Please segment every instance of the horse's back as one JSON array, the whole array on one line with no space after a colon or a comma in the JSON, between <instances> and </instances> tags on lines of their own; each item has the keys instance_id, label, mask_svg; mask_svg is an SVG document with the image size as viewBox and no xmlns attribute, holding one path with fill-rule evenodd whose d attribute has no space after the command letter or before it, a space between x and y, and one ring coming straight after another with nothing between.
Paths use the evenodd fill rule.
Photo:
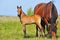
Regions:
<instances>
[{"instance_id":1,"label":"horse's back","mask_svg":"<svg viewBox=\"0 0 60 40\"><path fill-rule=\"evenodd\" d=\"M47 19L48 21L50 19L52 15L52 11L55 13L54 14L54 15L57 20L58 15L57 10L55 6L52 2L48 2L50 3L41 3L35 6L34 10L34 14L40 15L42 17ZM52 9L52 5L53 7L53 11Z\"/></svg>"},{"instance_id":2,"label":"horse's back","mask_svg":"<svg viewBox=\"0 0 60 40\"><path fill-rule=\"evenodd\" d=\"M46 3L42 3L37 5L36 5L34 9L34 14L39 14L37 15L43 16L45 14L42 14L43 10L44 6L45 8Z\"/></svg>"}]
</instances>

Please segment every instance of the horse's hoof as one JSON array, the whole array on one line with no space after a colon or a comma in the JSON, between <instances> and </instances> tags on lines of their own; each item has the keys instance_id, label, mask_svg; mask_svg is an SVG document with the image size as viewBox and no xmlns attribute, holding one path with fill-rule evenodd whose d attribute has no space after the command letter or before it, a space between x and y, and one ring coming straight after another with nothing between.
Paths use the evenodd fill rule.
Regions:
<instances>
[{"instance_id":1,"label":"horse's hoof","mask_svg":"<svg viewBox=\"0 0 60 40\"><path fill-rule=\"evenodd\" d=\"M35 36L38 37L38 35Z\"/></svg>"},{"instance_id":2,"label":"horse's hoof","mask_svg":"<svg viewBox=\"0 0 60 40\"><path fill-rule=\"evenodd\" d=\"M24 38L27 38L25 35Z\"/></svg>"},{"instance_id":3,"label":"horse's hoof","mask_svg":"<svg viewBox=\"0 0 60 40\"><path fill-rule=\"evenodd\" d=\"M41 37L45 38L45 34L44 36Z\"/></svg>"}]
</instances>

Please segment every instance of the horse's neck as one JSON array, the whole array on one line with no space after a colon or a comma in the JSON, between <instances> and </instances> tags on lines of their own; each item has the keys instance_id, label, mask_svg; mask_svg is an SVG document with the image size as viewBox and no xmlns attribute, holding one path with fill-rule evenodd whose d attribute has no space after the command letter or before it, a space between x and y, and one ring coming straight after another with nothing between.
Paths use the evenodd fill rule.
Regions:
<instances>
[{"instance_id":1,"label":"horse's neck","mask_svg":"<svg viewBox=\"0 0 60 40\"><path fill-rule=\"evenodd\" d=\"M27 15L23 12L22 11L21 17L25 17Z\"/></svg>"},{"instance_id":2,"label":"horse's neck","mask_svg":"<svg viewBox=\"0 0 60 40\"><path fill-rule=\"evenodd\" d=\"M22 18L26 16L26 15L23 11L20 16L20 22Z\"/></svg>"}]
</instances>

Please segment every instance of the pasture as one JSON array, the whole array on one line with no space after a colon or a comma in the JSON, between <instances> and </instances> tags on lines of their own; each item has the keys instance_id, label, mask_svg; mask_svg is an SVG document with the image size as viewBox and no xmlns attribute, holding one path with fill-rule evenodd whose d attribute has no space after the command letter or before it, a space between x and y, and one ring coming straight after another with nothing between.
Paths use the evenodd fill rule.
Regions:
<instances>
[{"instance_id":1,"label":"pasture","mask_svg":"<svg viewBox=\"0 0 60 40\"><path fill-rule=\"evenodd\" d=\"M20 22L20 19L18 17L10 16L0 16L0 40L51 40L51 38L47 39L49 38L45 38L45 39L41 37L36 37L36 26L35 28L36 25L35 24L27 25L26 26L26 30L28 38L24 38L23 35L24 37L23 33L22 26ZM58 36L56 40L60 40L60 15L58 18L58 24L57 28L58 26L57 36Z\"/></svg>"}]
</instances>

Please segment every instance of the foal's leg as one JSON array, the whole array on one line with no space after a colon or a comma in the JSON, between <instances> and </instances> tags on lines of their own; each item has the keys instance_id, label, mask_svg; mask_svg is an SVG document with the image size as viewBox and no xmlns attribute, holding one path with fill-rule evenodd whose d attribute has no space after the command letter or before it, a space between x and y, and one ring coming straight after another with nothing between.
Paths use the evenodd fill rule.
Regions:
<instances>
[{"instance_id":1,"label":"foal's leg","mask_svg":"<svg viewBox=\"0 0 60 40\"><path fill-rule=\"evenodd\" d=\"M38 27L41 31L44 38L44 35L45 37L44 31L40 23L39 22Z\"/></svg>"},{"instance_id":2,"label":"foal's leg","mask_svg":"<svg viewBox=\"0 0 60 40\"><path fill-rule=\"evenodd\" d=\"M43 26L42 28L41 21L41 17L37 19L36 24L37 24L39 29L41 30L43 37L45 36L44 33Z\"/></svg>"},{"instance_id":3,"label":"foal's leg","mask_svg":"<svg viewBox=\"0 0 60 40\"><path fill-rule=\"evenodd\" d=\"M43 28L44 34L45 32L45 23L41 18L41 24ZM36 36L37 38L39 33L38 30L38 25L36 25Z\"/></svg>"},{"instance_id":4,"label":"foal's leg","mask_svg":"<svg viewBox=\"0 0 60 40\"><path fill-rule=\"evenodd\" d=\"M24 24L23 26L24 38L26 38L26 26Z\"/></svg>"},{"instance_id":5,"label":"foal's leg","mask_svg":"<svg viewBox=\"0 0 60 40\"><path fill-rule=\"evenodd\" d=\"M38 28L41 30L43 37L45 36L43 28L41 25L41 21L39 21L38 23L37 21Z\"/></svg>"},{"instance_id":6,"label":"foal's leg","mask_svg":"<svg viewBox=\"0 0 60 40\"><path fill-rule=\"evenodd\" d=\"M38 25L36 25L36 37L38 37Z\"/></svg>"},{"instance_id":7,"label":"foal's leg","mask_svg":"<svg viewBox=\"0 0 60 40\"><path fill-rule=\"evenodd\" d=\"M40 32L39 34L40 28L39 30L38 25L36 25L36 37L40 37Z\"/></svg>"}]
</instances>

